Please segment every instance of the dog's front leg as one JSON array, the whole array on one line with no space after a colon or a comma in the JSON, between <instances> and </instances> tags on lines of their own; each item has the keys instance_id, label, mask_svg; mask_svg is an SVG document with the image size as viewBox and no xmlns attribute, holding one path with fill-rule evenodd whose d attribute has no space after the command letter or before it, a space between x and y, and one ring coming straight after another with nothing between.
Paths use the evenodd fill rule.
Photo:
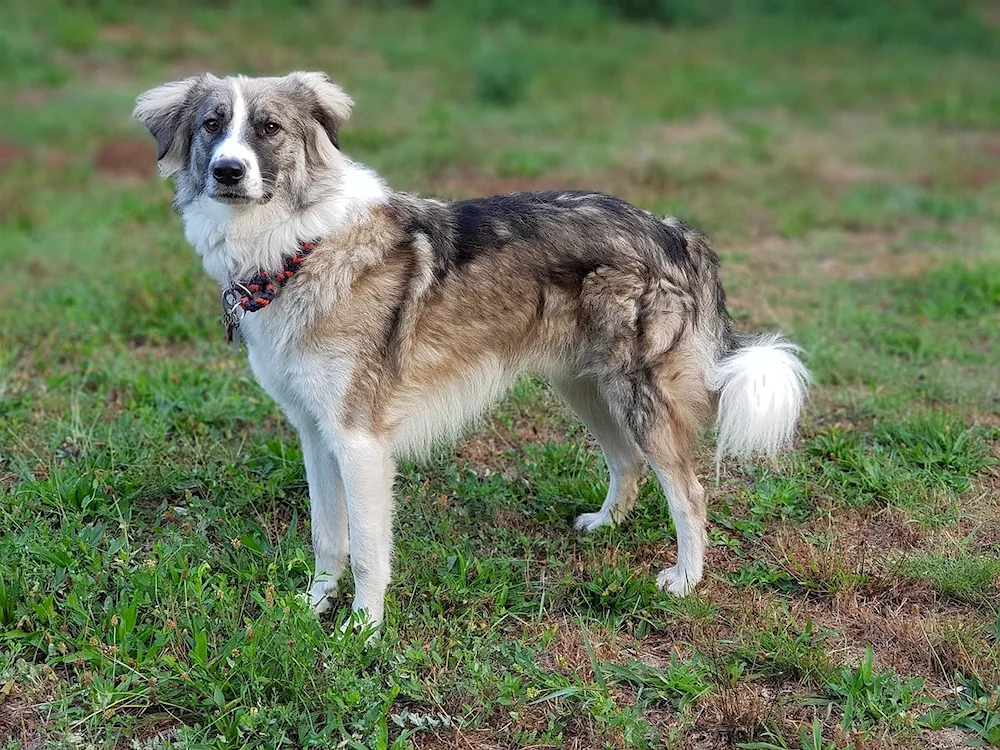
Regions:
<instances>
[{"instance_id":1,"label":"dog's front leg","mask_svg":"<svg viewBox=\"0 0 1000 750\"><path fill-rule=\"evenodd\" d=\"M315 574L308 596L309 604L318 615L330 608L330 598L336 596L338 580L347 566L349 552L347 508L344 489L338 464L334 454L311 421L303 419L299 427L310 498L312 538L315 561Z\"/></svg>"},{"instance_id":2,"label":"dog's front leg","mask_svg":"<svg viewBox=\"0 0 1000 750\"><path fill-rule=\"evenodd\" d=\"M373 435L357 432L344 436L336 452L346 496L350 542L350 563L355 583L355 597L352 610L363 614L373 624L381 623L384 612L384 599L391 575L392 535L392 493L395 471L394 461L387 447Z\"/></svg>"}]
</instances>

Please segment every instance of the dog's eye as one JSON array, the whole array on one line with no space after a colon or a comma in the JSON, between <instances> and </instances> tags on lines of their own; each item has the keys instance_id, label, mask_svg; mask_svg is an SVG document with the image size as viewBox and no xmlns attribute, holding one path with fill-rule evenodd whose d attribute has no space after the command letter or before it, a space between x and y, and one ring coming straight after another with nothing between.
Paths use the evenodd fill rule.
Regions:
<instances>
[{"instance_id":1,"label":"dog's eye","mask_svg":"<svg viewBox=\"0 0 1000 750\"><path fill-rule=\"evenodd\" d=\"M202 124L205 130L210 133L215 133L219 131L220 125L219 121L214 118L209 118Z\"/></svg>"},{"instance_id":2,"label":"dog's eye","mask_svg":"<svg viewBox=\"0 0 1000 750\"><path fill-rule=\"evenodd\" d=\"M273 136L282 129L276 122L270 121L263 125L260 129L261 134L267 136Z\"/></svg>"}]
</instances>

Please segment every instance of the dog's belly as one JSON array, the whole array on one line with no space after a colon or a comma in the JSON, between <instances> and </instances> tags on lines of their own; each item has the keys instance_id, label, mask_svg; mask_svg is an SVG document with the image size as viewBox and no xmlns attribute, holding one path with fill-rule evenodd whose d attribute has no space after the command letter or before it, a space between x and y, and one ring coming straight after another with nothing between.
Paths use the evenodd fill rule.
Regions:
<instances>
[{"instance_id":1,"label":"dog's belly","mask_svg":"<svg viewBox=\"0 0 1000 750\"><path fill-rule=\"evenodd\" d=\"M455 352L424 347L416 358L406 358L398 371L366 350L363 342L349 336L329 336L318 341L301 335L275 305L245 318L240 327L248 346L250 366L257 381L299 431L306 427L318 427L333 447L343 441L347 432L366 431L398 457L419 457L438 444L456 437L487 408L505 395L524 371L547 373L554 363L537 351L527 349L515 360L491 352L469 353L460 359Z\"/></svg>"},{"instance_id":2,"label":"dog's belly","mask_svg":"<svg viewBox=\"0 0 1000 750\"><path fill-rule=\"evenodd\" d=\"M376 436L392 447L392 453L398 458L423 455L436 444L454 438L486 409L507 393L521 373L521 368L507 366L493 355L484 358L475 366L455 377L437 381L402 381L381 394L384 411L377 424L370 425ZM248 343L250 366L258 382L297 429L301 430L306 420L320 427L336 442L347 425L361 417L364 423L372 415L348 414L347 409L351 401L351 376L356 363L349 353L327 352L321 357L302 352L294 345L278 348Z\"/></svg>"},{"instance_id":3,"label":"dog's belly","mask_svg":"<svg viewBox=\"0 0 1000 750\"><path fill-rule=\"evenodd\" d=\"M414 381L402 383L394 394L387 415L395 455L413 457L426 453L435 443L454 438L472 421L479 417L485 409L504 396L513 385L520 373L520 368L505 365L496 355L487 355L473 367L450 379L426 382Z\"/></svg>"}]
</instances>

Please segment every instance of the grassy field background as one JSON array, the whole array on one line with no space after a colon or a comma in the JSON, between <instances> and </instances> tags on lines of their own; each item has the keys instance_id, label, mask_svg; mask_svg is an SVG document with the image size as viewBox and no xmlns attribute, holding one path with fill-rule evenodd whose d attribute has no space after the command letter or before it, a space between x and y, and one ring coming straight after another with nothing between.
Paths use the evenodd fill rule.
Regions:
<instances>
[{"instance_id":1,"label":"grassy field background","mask_svg":"<svg viewBox=\"0 0 1000 750\"><path fill-rule=\"evenodd\" d=\"M155 12L112 0L39 1L0 8L0 740L0 748L408 747L947 748L1000 744L1000 18L992 3L606 0L186 3ZM339 633L350 590L332 619L316 620L295 597L310 577L306 484L295 435L222 339L215 296L169 207L171 188L155 179L153 141L128 117L137 92L166 80L200 72L278 73L300 68L325 70L358 101L342 145L398 188L458 198L516 189L587 187L615 193L653 211L677 214L712 235L741 328L781 328L805 348L816 382L796 450L776 467L728 464L716 487L707 443L702 466L710 498L709 578L682 601L656 591L653 576L676 552L666 502L648 481L634 516L619 529L577 535L570 522L604 498L605 470L586 434L539 383L525 381L467 439L424 462L404 465L397 486L397 554L384 631L372 644Z\"/></svg>"}]
</instances>

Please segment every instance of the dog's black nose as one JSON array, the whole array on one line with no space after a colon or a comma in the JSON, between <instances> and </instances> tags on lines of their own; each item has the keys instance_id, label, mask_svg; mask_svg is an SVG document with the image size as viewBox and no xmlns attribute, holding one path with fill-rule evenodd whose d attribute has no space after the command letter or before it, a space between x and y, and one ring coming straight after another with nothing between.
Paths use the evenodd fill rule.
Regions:
<instances>
[{"instance_id":1,"label":"dog's black nose","mask_svg":"<svg viewBox=\"0 0 1000 750\"><path fill-rule=\"evenodd\" d=\"M231 159L226 159L218 162L213 166L212 171L215 178L220 184L227 186L232 186L236 184L243 178L245 171L243 164L238 161Z\"/></svg>"}]
</instances>

